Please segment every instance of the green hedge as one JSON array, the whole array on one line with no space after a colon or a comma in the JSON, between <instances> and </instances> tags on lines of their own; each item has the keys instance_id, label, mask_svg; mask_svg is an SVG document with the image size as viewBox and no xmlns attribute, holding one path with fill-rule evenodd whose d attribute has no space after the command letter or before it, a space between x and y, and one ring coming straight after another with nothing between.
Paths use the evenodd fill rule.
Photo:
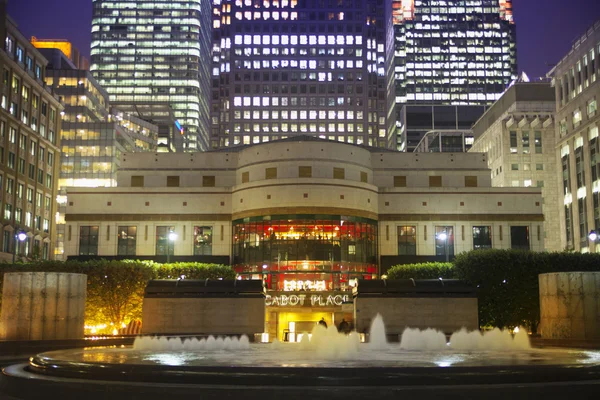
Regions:
<instances>
[{"instance_id":1,"label":"green hedge","mask_svg":"<svg viewBox=\"0 0 600 400\"><path fill-rule=\"evenodd\" d=\"M98 325L111 322L118 326L131 320L141 319L143 295L147 282L152 279L174 279L184 275L186 279L235 279L236 274L230 266L214 264L190 263L181 263L161 264L148 261L136 261L132 260L116 261L110 261L101 259L87 262L71 261L40 261L28 263L19 263L13 268L11 264L0 264L0 302L4 272L59 272L82 273L87 275L86 325Z\"/></svg>"},{"instance_id":2,"label":"green hedge","mask_svg":"<svg viewBox=\"0 0 600 400\"><path fill-rule=\"evenodd\" d=\"M448 279L452 279L456 278L455 274L454 265L451 263L433 262L431 263L423 263L399 265L394 266L389 269L387 273L388 279L435 279L439 278Z\"/></svg>"},{"instance_id":3,"label":"green hedge","mask_svg":"<svg viewBox=\"0 0 600 400\"><path fill-rule=\"evenodd\" d=\"M434 279L439 277L460 279L478 288L478 297L480 326L485 327L493 326L501 328L519 326L527 326L535 332L540 320L539 291L538 275L543 273L585 271L600 271L600 254L585 254L570 252L553 253L489 249L491 250L478 250L459 254L453 261L453 266L443 263L431 263L393 266L388 273L389 279Z\"/></svg>"},{"instance_id":4,"label":"green hedge","mask_svg":"<svg viewBox=\"0 0 600 400\"><path fill-rule=\"evenodd\" d=\"M479 305L480 325L485 326L495 326L502 327L523 325L528 327L535 332L540 320L539 289L538 275L543 273L584 271L600 271L600 254L585 254L570 252L539 253L535 252L510 250L495 250L475 251L459 254L454 261L457 277L479 288Z\"/></svg>"}]
</instances>

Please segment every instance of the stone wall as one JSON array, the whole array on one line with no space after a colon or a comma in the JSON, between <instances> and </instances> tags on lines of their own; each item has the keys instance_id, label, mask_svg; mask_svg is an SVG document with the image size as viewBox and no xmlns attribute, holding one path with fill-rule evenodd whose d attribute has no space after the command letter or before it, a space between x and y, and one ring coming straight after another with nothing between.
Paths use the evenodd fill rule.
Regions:
<instances>
[{"instance_id":1,"label":"stone wall","mask_svg":"<svg viewBox=\"0 0 600 400\"><path fill-rule=\"evenodd\" d=\"M477 298L427 297L356 297L355 302L355 324L358 332L368 332L372 321L378 313L382 315L387 335L401 334L407 327L420 329L433 328L447 333L451 333L464 327L471 331L479 328L478 319L478 309Z\"/></svg>"},{"instance_id":2,"label":"stone wall","mask_svg":"<svg viewBox=\"0 0 600 400\"><path fill-rule=\"evenodd\" d=\"M248 334L260 333L264 332L265 316L265 300L263 296L257 297L212 297L190 298L145 298L143 305L143 334Z\"/></svg>"},{"instance_id":3,"label":"stone wall","mask_svg":"<svg viewBox=\"0 0 600 400\"><path fill-rule=\"evenodd\" d=\"M86 295L87 276L83 274L31 272L5 273L3 287L0 326L0 340L46 340L79 339L84 337L84 318Z\"/></svg>"},{"instance_id":4,"label":"stone wall","mask_svg":"<svg viewBox=\"0 0 600 400\"><path fill-rule=\"evenodd\" d=\"M540 324L539 331L543 338L556 339L600 339L600 277L600 272L564 272L560 273L539 274L540 318Z\"/></svg>"}]
</instances>

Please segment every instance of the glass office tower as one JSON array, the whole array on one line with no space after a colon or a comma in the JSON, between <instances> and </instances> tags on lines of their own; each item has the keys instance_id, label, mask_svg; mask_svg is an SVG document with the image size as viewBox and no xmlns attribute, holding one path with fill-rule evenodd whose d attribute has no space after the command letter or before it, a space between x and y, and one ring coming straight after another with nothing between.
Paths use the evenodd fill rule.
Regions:
<instances>
[{"instance_id":1,"label":"glass office tower","mask_svg":"<svg viewBox=\"0 0 600 400\"><path fill-rule=\"evenodd\" d=\"M216 148L263 142L301 135L315 136L350 143L382 147L395 146L393 63L393 31L390 0L213 0L212 112L210 146Z\"/></svg>"},{"instance_id":2,"label":"glass office tower","mask_svg":"<svg viewBox=\"0 0 600 400\"><path fill-rule=\"evenodd\" d=\"M393 11L396 52L395 65L396 99L399 122L404 105L428 105L489 106L499 98L507 87L516 77L517 68L516 57L516 37L511 0L393 0ZM409 131L413 128L399 124L397 149L411 152L423 136L411 137L402 134L401 130ZM470 113L470 108L464 112Z\"/></svg>"},{"instance_id":3,"label":"glass office tower","mask_svg":"<svg viewBox=\"0 0 600 400\"><path fill-rule=\"evenodd\" d=\"M181 149L187 151L205 150L207 146L209 115L208 94L210 90L209 86L211 5L209 1L193 0L172 0L161 2L149 0L136 0L120 1L94 0L93 9L91 54L91 71L102 87L109 93L111 104L130 113L143 108L145 112L140 112L140 117L150 119L157 125L167 125L172 129L172 121L164 111L164 105L169 105L178 121L176 125L183 137ZM152 114L152 105L158 110L163 109Z\"/></svg>"},{"instance_id":4,"label":"glass office tower","mask_svg":"<svg viewBox=\"0 0 600 400\"><path fill-rule=\"evenodd\" d=\"M397 103L430 103L434 101L449 104L489 105L498 99L509 83L516 78L516 57L515 26L512 19L511 0L395 0L396 53Z\"/></svg>"}]
</instances>

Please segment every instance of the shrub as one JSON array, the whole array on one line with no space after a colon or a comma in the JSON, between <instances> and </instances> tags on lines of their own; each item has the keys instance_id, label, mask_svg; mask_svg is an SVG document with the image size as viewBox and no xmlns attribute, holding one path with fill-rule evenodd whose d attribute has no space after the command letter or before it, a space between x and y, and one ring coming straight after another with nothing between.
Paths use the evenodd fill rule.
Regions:
<instances>
[{"instance_id":1,"label":"shrub","mask_svg":"<svg viewBox=\"0 0 600 400\"><path fill-rule=\"evenodd\" d=\"M539 289L538 275L543 273L585 271L600 271L600 254L585 254L569 252L552 253L511 250L490 249L473 251L459 254L454 261L456 277L478 288L480 326L510 327L522 325L529 326L531 330L535 332L540 320Z\"/></svg>"},{"instance_id":2,"label":"shrub","mask_svg":"<svg viewBox=\"0 0 600 400\"><path fill-rule=\"evenodd\" d=\"M74 261L38 261L16 264L14 268L8 263L0 264L0 307L3 278L5 272L55 272L82 273L87 275L87 294L85 315L86 325L98 325L104 323L111 322L118 326L131 320L141 319L144 291L148 281L152 279L162 279L177 278L185 275L185 279L235 279L236 274L230 266L214 264L190 263L183 263L161 264L148 261L122 260L122 261L100 259L86 262Z\"/></svg>"},{"instance_id":3,"label":"shrub","mask_svg":"<svg viewBox=\"0 0 600 400\"><path fill-rule=\"evenodd\" d=\"M436 279L440 277L444 279L451 279L455 278L455 272L452 263L433 262L429 263L423 263L399 265L394 266L389 269L387 275L389 279Z\"/></svg>"},{"instance_id":4,"label":"shrub","mask_svg":"<svg viewBox=\"0 0 600 400\"><path fill-rule=\"evenodd\" d=\"M481 327L504 327L527 326L535 332L540 320L539 287L538 275L543 273L584 271L600 271L600 254L584 254L572 252L536 252L513 250L490 249L465 252L457 255L452 264L444 263L433 263L398 265L391 268L388 273L389 279L434 279L440 277L447 279L453 278L462 280L478 289L479 321Z\"/></svg>"}]
</instances>

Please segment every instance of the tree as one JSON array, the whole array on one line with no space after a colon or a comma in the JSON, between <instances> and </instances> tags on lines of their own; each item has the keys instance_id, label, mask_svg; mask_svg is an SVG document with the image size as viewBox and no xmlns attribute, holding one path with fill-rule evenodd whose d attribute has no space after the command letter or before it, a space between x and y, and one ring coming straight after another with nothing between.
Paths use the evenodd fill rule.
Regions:
<instances>
[{"instance_id":1,"label":"tree","mask_svg":"<svg viewBox=\"0 0 600 400\"><path fill-rule=\"evenodd\" d=\"M141 315L144 292L147 282L155 277L154 269L140 262L108 261L103 260L95 262L90 262L91 266L87 272L87 279L86 324L97 324L111 322L119 326L124 322L133 319L141 319Z\"/></svg>"}]
</instances>

